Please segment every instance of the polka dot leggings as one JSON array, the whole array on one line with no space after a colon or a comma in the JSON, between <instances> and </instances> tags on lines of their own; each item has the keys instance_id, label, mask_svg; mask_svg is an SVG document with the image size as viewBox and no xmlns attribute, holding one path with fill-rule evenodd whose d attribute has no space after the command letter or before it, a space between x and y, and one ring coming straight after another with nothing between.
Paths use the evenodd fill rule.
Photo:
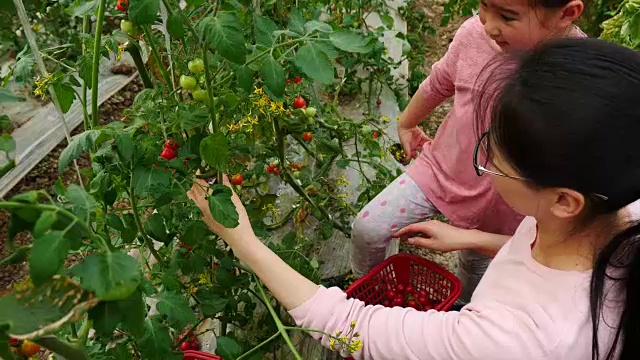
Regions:
<instances>
[{"instance_id":1,"label":"polka dot leggings","mask_svg":"<svg viewBox=\"0 0 640 360\"><path fill-rule=\"evenodd\" d=\"M352 224L351 255L351 265L353 273L359 277L369 272L372 268L397 251L397 240L392 239L391 235L405 226L431 218L439 213L412 179L405 172L387 186L382 192L362 209ZM459 252L459 262L456 274L461 280L463 285L463 295L460 299L464 302L468 302L491 259L468 249Z\"/></svg>"}]
</instances>

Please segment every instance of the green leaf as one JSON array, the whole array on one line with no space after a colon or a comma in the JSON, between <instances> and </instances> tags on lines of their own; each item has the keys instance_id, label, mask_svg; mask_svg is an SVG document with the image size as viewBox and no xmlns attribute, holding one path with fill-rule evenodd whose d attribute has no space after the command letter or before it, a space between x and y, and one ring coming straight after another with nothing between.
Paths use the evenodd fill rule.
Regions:
<instances>
[{"instance_id":1,"label":"green leaf","mask_svg":"<svg viewBox=\"0 0 640 360\"><path fill-rule=\"evenodd\" d=\"M215 353L220 356L225 360L234 360L238 358L243 352L242 347L233 339L225 336L221 336L216 339L217 345Z\"/></svg>"},{"instance_id":2,"label":"green leaf","mask_svg":"<svg viewBox=\"0 0 640 360\"><path fill-rule=\"evenodd\" d=\"M80 157L85 152L91 150L98 137L102 134L102 130L88 130L71 138L71 142L67 146L60 154L59 163L59 173L62 174L69 164L74 160Z\"/></svg>"},{"instance_id":3,"label":"green leaf","mask_svg":"<svg viewBox=\"0 0 640 360\"><path fill-rule=\"evenodd\" d=\"M209 123L209 114L205 108L199 107L187 107L189 108L180 109L176 114L178 118L180 125L183 130L188 131L192 129L199 128Z\"/></svg>"},{"instance_id":4,"label":"green leaf","mask_svg":"<svg viewBox=\"0 0 640 360\"><path fill-rule=\"evenodd\" d=\"M215 220L227 228L236 228L239 224L239 215L232 200L232 193L230 189L223 185L214 185L214 193L208 197L209 208Z\"/></svg>"},{"instance_id":5,"label":"green leaf","mask_svg":"<svg viewBox=\"0 0 640 360\"><path fill-rule=\"evenodd\" d=\"M327 24L323 22L315 20L311 20L304 24L304 28L307 34L311 34L316 31L327 33L329 33L333 32L333 30L330 25Z\"/></svg>"},{"instance_id":6,"label":"green leaf","mask_svg":"<svg viewBox=\"0 0 640 360\"><path fill-rule=\"evenodd\" d=\"M123 319L123 314L117 301L104 301L99 303L96 307L90 310L88 314L89 318L93 321L93 327L99 336L103 336L110 337L113 332Z\"/></svg>"},{"instance_id":7,"label":"green leaf","mask_svg":"<svg viewBox=\"0 0 640 360\"><path fill-rule=\"evenodd\" d=\"M72 203L72 212L81 219L88 222L92 213L94 212L98 205L94 198L78 185L74 184L69 186L65 195L66 199Z\"/></svg>"},{"instance_id":8,"label":"green leaf","mask_svg":"<svg viewBox=\"0 0 640 360\"><path fill-rule=\"evenodd\" d=\"M240 66L235 72L236 78L237 84L238 82L238 87L248 93L250 93L252 89L253 81L253 73L248 66Z\"/></svg>"},{"instance_id":9,"label":"green leaf","mask_svg":"<svg viewBox=\"0 0 640 360\"><path fill-rule=\"evenodd\" d=\"M219 12L216 17L209 16L201 21L198 29L201 37L207 44L218 52L225 58L230 61L239 64L245 63L246 51L243 29L241 23L232 13L226 12Z\"/></svg>"},{"instance_id":10,"label":"green leaf","mask_svg":"<svg viewBox=\"0 0 640 360\"><path fill-rule=\"evenodd\" d=\"M167 22L167 29L171 37L179 39L184 37L185 34L183 17L178 13L173 13L168 16Z\"/></svg>"},{"instance_id":11,"label":"green leaf","mask_svg":"<svg viewBox=\"0 0 640 360\"><path fill-rule=\"evenodd\" d=\"M159 313L167 316L171 320L178 322L181 326L196 321L196 317L186 298L180 294L166 291L159 294L156 307Z\"/></svg>"},{"instance_id":12,"label":"green leaf","mask_svg":"<svg viewBox=\"0 0 640 360\"><path fill-rule=\"evenodd\" d=\"M138 25L143 25L152 24L156 21L158 12L160 8L160 0L130 0L128 12L129 19L134 23Z\"/></svg>"},{"instance_id":13,"label":"green leaf","mask_svg":"<svg viewBox=\"0 0 640 360\"><path fill-rule=\"evenodd\" d=\"M85 15L92 15L96 10L98 6L99 1L95 0L88 1L80 0L81 1L76 1L67 9L67 13L73 16L77 17L81 17Z\"/></svg>"},{"instance_id":14,"label":"green leaf","mask_svg":"<svg viewBox=\"0 0 640 360\"><path fill-rule=\"evenodd\" d=\"M141 353L143 359L148 360L164 360L169 358L168 355L172 353L172 340L169 334L169 328L162 323L159 317L146 318L144 325L144 337L141 338L138 343L138 348Z\"/></svg>"},{"instance_id":15,"label":"green leaf","mask_svg":"<svg viewBox=\"0 0 640 360\"><path fill-rule=\"evenodd\" d=\"M186 0L186 3L190 6L199 6L203 4L207 0Z\"/></svg>"},{"instance_id":16,"label":"green leaf","mask_svg":"<svg viewBox=\"0 0 640 360\"><path fill-rule=\"evenodd\" d=\"M57 216L57 212L51 211L44 211L40 216L38 220L37 220L33 229L33 235L35 239L41 237L48 231L52 228L53 224L57 221L58 217Z\"/></svg>"},{"instance_id":17,"label":"green leaf","mask_svg":"<svg viewBox=\"0 0 640 360\"><path fill-rule=\"evenodd\" d=\"M130 297L119 302L120 308L123 315L122 325L128 330L129 330L134 337L139 338L143 336L144 332L144 321L146 316L147 310L141 291L136 290Z\"/></svg>"},{"instance_id":18,"label":"green leaf","mask_svg":"<svg viewBox=\"0 0 640 360\"><path fill-rule=\"evenodd\" d=\"M214 318L221 312L223 311L229 302L229 300L221 297L214 294L207 294L204 296L200 296L200 293L198 293L198 298L200 301L200 308L202 312L203 316L207 317Z\"/></svg>"},{"instance_id":19,"label":"green leaf","mask_svg":"<svg viewBox=\"0 0 640 360\"><path fill-rule=\"evenodd\" d=\"M36 286L42 284L48 280L54 275L58 273L62 266L70 248L70 243L65 237L65 233L61 231L51 231L43 236L35 239L33 245L31 253L29 257L29 271L31 279Z\"/></svg>"},{"instance_id":20,"label":"green leaf","mask_svg":"<svg viewBox=\"0 0 640 360\"><path fill-rule=\"evenodd\" d=\"M160 168L154 167L150 168L139 166L134 169L134 185L135 183L134 192L136 196L144 196L164 190L169 185L171 177L171 173Z\"/></svg>"},{"instance_id":21,"label":"green leaf","mask_svg":"<svg viewBox=\"0 0 640 360\"><path fill-rule=\"evenodd\" d=\"M260 69L260 74L267 88L277 99L281 99L284 94L286 80L284 70L281 64L270 55L263 60L262 65Z\"/></svg>"},{"instance_id":22,"label":"green leaf","mask_svg":"<svg viewBox=\"0 0 640 360\"><path fill-rule=\"evenodd\" d=\"M344 51L358 53L366 53L370 52L374 49L367 40L367 39L360 35L352 31L348 30L339 30L328 35L330 40L335 47Z\"/></svg>"},{"instance_id":23,"label":"green leaf","mask_svg":"<svg viewBox=\"0 0 640 360\"><path fill-rule=\"evenodd\" d=\"M139 265L133 257L123 253L116 252L114 253L95 253L90 255L81 262L73 267L71 270L74 275L79 277L82 287L95 293L97 297L103 300L121 300L130 297L136 289L141 280L141 276L139 270Z\"/></svg>"},{"instance_id":24,"label":"green leaf","mask_svg":"<svg viewBox=\"0 0 640 360\"><path fill-rule=\"evenodd\" d=\"M115 141L119 155L122 158L128 162L131 162L133 158L135 148L135 144L133 139L130 134L124 133L125 134L120 134L115 137Z\"/></svg>"},{"instance_id":25,"label":"green leaf","mask_svg":"<svg viewBox=\"0 0 640 360\"><path fill-rule=\"evenodd\" d=\"M24 84L28 82L31 78L32 71L35 64L35 60L27 44L24 49L17 55L15 65L13 69L13 74L15 81L19 84Z\"/></svg>"},{"instance_id":26,"label":"green leaf","mask_svg":"<svg viewBox=\"0 0 640 360\"><path fill-rule=\"evenodd\" d=\"M8 154L14 151L15 151L16 144L14 138L10 135L11 134L5 133L0 136L0 151L3 151Z\"/></svg>"},{"instance_id":27,"label":"green leaf","mask_svg":"<svg viewBox=\"0 0 640 360\"><path fill-rule=\"evenodd\" d=\"M205 239L211 232L205 223L199 220L196 220L188 225L185 230L181 238L182 242L189 246L193 246Z\"/></svg>"},{"instance_id":28,"label":"green leaf","mask_svg":"<svg viewBox=\"0 0 640 360\"><path fill-rule=\"evenodd\" d=\"M31 247L27 245L20 247L12 252L11 254L0 261L0 266L2 266L21 263L26 260L29 253Z\"/></svg>"},{"instance_id":29,"label":"green leaf","mask_svg":"<svg viewBox=\"0 0 640 360\"><path fill-rule=\"evenodd\" d=\"M92 57L90 53L85 53L78 58L77 67L78 65L78 73L83 82L87 85L88 89L91 89L92 83Z\"/></svg>"},{"instance_id":30,"label":"green leaf","mask_svg":"<svg viewBox=\"0 0 640 360\"><path fill-rule=\"evenodd\" d=\"M223 133L219 132L203 139L200 145L200 156L207 164L221 171L225 170L229 156L229 146L227 137Z\"/></svg>"},{"instance_id":31,"label":"green leaf","mask_svg":"<svg viewBox=\"0 0 640 360\"><path fill-rule=\"evenodd\" d=\"M37 219L38 213L35 214L36 218L32 221L26 221L23 217L16 213L13 213L11 216L8 228L7 235L7 239L9 247L11 248L15 239L16 235L24 231L31 231L33 224Z\"/></svg>"},{"instance_id":32,"label":"green leaf","mask_svg":"<svg viewBox=\"0 0 640 360\"><path fill-rule=\"evenodd\" d=\"M256 14L254 13L253 17L254 29L254 34L257 44L263 45L270 48L273 44L273 32L279 29L278 28L277 24L270 19Z\"/></svg>"},{"instance_id":33,"label":"green leaf","mask_svg":"<svg viewBox=\"0 0 640 360\"><path fill-rule=\"evenodd\" d=\"M148 216L144 224L145 231L149 234L156 240L162 242L166 244L171 239L168 237L167 230L164 223L163 217L158 213L154 213Z\"/></svg>"},{"instance_id":34,"label":"green leaf","mask_svg":"<svg viewBox=\"0 0 640 360\"><path fill-rule=\"evenodd\" d=\"M327 85L332 83L334 78L334 68L327 55L322 48L313 43L307 43L298 50L295 60L296 65L306 74L315 80Z\"/></svg>"},{"instance_id":35,"label":"green leaf","mask_svg":"<svg viewBox=\"0 0 640 360\"><path fill-rule=\"evenodd\" d=\"M380 19L383 24L384 24L387 29L393 29L394 25L394 19L390 15L384 14L380 16Z\"/></svg>"},{"instance_id":36,"label":"green leaf","mask_svg":"<svg viewBox=\"0 0 640 360\"><path fill-rule=\"evenodd\" d=\"M292 8L289 15L288 25L288 29L301 35L304 34L304 27L305 21L304 17L301 12L298 8Z\"/></svg>"},{"instance_id":37,"label":"green leaf","mask_svg":"<svg viewBox=\"0 0 640 360\"><path fill-rule=\"evenodd\" d=\"M0 88L0 103L15 102L21 102L26 101L26 98L19 96L15 95L9 90L4 88Z\"/></svg>"},{"instance_id":38,"label":"green leaf","mask_svg":"<svg viewBox=\"0 0 640 360\"><path fill-rule=\"evenodd\" d=\"M13 129L13 125L8 115L4 114L0 114L0 131L10 131ZM5 89L0 89L0 98L2 97L1 93Z\"/></svg>"},{"instance_id":39,"label":"green leaf","mask_svg":"<svg viewBox=\"0 0 640 360\"><path fill-rule=\"evenodd\" d=\"M63 113L67 113L71 107L75 99L76 94L72 86L67 83L63 83L57 82L53 84L53 88L56 94L56 97Z\"/></svg>"},{"instance_id":40,"label":"green leaf","mask_svg":"<svg viewBox=\"0 0 640 360\"><path fill-rule=\"evenodd\" d=\"M67 277L64 276L46 283L38 287L28 287L22 291L15 290L10 294L0 297L0 324L10 324L10 333L16 335L25 335L40 330L45 326L53 326L49 329L53 334L71 319L67 316L74 307L87 301L90 295Z\"/></svg>"}]
</instances>

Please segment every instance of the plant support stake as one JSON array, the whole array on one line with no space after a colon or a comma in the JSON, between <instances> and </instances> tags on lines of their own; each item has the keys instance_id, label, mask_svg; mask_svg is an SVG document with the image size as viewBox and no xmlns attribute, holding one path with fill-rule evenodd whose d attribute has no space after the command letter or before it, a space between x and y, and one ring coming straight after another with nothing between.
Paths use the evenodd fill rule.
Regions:
<instances>
[{"instance_id":1,"label":"plant support stake","mask_svg":"<svg viewBox=\"0 0 640 360\"><path fill-rule=\"evenodd\" d=\"M47 71L44 63L32 29L22 0L13 0L18 15L26 38L37 65L39 71L43 77L47 75ZM55 107L61 120L61 124L63 128L67 142L70 143L71 139L70 131L66 122L64 114L60 106L53 86L49 86L48 90ZM77 162L78 161L74 160L74 165L80 185L84 188L84 186Z\"/></svg>"}]
</instances>

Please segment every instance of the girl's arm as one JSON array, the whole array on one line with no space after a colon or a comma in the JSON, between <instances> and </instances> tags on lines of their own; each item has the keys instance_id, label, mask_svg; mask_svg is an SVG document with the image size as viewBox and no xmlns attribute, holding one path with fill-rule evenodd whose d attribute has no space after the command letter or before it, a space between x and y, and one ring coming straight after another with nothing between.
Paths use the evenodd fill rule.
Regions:
<instances>
[{"instance_id":1,"label":"girl's arm","mask_svg":"<svg viewBox=\"0 0 640 360\"><path fill-rule=\"evenodd\" d=\"M462 229L439 221L432 220L418 223L411 224L395 233L393 236L405 240L411 245L424 248L445 252L467 249L474 250L488 256L493 257L512 236L491 233L475 230Z\"/></svg>"}]
</instances>

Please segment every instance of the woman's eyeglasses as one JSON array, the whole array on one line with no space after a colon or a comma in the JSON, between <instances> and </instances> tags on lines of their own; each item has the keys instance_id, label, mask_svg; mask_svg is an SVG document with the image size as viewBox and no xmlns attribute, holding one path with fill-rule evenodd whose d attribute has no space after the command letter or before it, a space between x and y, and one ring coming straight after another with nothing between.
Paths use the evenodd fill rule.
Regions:
<instances>
[{"instance_id":1,"label":"woman's eyeglasses","mask_svg":"<svg viewBox=\"0 0 640 360\"><path fill-rule=\"evenodd\" d=\"M504 174L503 172L496 171L488 169L487 167L490 161L488 155L489 135L488 131L482 134L475 148L473 162L476 173L479 177L486 173L492 175L504 177L522 181L529 181L531 180L522 177ZM479 155L481 146L485 150L484 152L485 160L484 165L481 165L479 161ZM608 197L597 193L592 193L592 195L602 200L608 200Z\"/></svg>"}]
</instances>

